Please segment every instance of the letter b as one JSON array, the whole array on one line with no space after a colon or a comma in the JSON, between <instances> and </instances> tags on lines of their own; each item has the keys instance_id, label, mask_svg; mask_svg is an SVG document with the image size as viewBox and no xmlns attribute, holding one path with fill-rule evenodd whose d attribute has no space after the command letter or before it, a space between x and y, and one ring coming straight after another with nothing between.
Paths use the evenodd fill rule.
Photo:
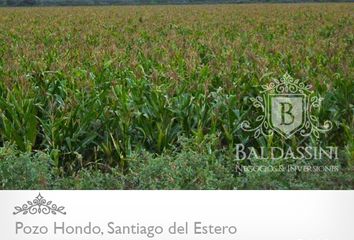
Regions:
<instances>
[{"instance_id":1,"label":"letter b","mask_svg":"<svg viewBox=\"0 0 354 240\"><path fill-rule=\"evenodd\" d=\"M293 123L295 118L291 111L292 111L293 107L291 103L285 102L281 102L281 125L289 125Z\"/></svg>"}]
</instances>

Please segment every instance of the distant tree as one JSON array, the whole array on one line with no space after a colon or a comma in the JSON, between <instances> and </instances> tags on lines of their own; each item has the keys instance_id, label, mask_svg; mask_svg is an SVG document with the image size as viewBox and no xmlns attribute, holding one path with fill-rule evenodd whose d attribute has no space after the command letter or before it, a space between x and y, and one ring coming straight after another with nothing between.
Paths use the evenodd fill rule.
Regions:
<instances>
[{"instance_id":1,"label":"distant tree","mask_svg":"<svg viewBox=\"0 0 354 240\"><path fill-rule=\"evenodd\" d=\"M15 6L19 5L19 0L6 0L6 5L11 6Z\"/></svg>"},{"instance_id":2,"label":"distant tree","mask_svg":"<svg viewBox=\"0 0 354 240\"><path fill-rule=\"evenodd\" d=\"M36 0L22 0L22 1L21 5L32 6L32 5L36 5Z\"/></svg>"}]
</instances>

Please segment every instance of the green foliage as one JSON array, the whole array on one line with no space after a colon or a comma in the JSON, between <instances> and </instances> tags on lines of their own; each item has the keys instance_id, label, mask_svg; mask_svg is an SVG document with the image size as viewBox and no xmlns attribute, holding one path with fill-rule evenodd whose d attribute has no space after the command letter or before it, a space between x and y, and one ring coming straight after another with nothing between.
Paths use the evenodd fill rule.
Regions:
<instances>
[{"instance_id":1,"label":"green foliage","mask_svg":"<svg viewBox=\"0 0 354 240\"><path fill-rule=\"evenodd\" d=\"M216 139L212 138L201 144L192 143L188 140L178 141L181 145L179 150L168 151L158 156L145 152L133 157L130 161L130 171L128 177L128 186L133 186L138 189L227 189L232 189L235 185L236 179L233 175L233 171L225 166L222 158L218 157L218 152L213 150Z\"/></svg>"},{"instance_id":2,"label":"green foliage","mask_svg":"<svg viewBox=\"0 0 354 240\"><path fill-rule=\"evenodd\" d=\"M49 156L41 152L35 153L23 153L8 145L0 149L0 179L1 189L80 189L84 190L95 189L198 189L351 189L354 184L353 165L350 169L342 165L346 163L340 160L334 162L324 161L296 163L297 166L306 166L310 165L321 166L333 165L338 166L339 171L331 172L301 172L297 171L291 172L258 171L250 172L240 171L239 166L260 166L277 168L282 165L287 166L295 162L278 161L273 163L255 160L249 163L235 162L232 152L225 150L221 151L217 150L218 141L216 136L207 136L203 142L183 138L179 138L177 148L164 151L161 155L152 154L146 151L133 153L127 160L130 168L123 174L119 167L111 168L107 166L101 166L100 168L88 167L68 176L58 176Z\"/></svg>"},{"instance_id":3,"label":"green foliage","mask_svg":"<svg viewBox=\"0 0 354 240\"><path fill-rule=\"evenodd\" d=\"M45 154L40 152L36 153L24 153L18 150L12 145L6 145L0 148L0 189L46 189L51 188L50 184L52 183L52 165L51 160L49 156Z\"/></svg>"},{"instance_id":4,"label":"green foliage","mask_svg":"<svg viewBox=\"0 0 354 240\"><path fill-rule=\"evenodd\" d=\"M124 179L119 170L115 169L111 169L110 171L105 173L100 170L90 169L85 169L80 171L74 176L56 179L56 180L53 184L53 189L70 190L70 189L75 190L91 190L96 189L115 190L124 188Z\"/></svg>"},{"instance_id":5,"label":"green foliage","mask_svg":"<svg viewBox=\"0 0 354 240\"><path fill-rule=\"evenodd\" d=\"M7 90L4 97L0 98L0 131L2 138L2 142L9 141L14 143L18 146L20 150L25 151L31 152L33 147L35 144L38 133L37 106L34 97L29 94L24 93L22 89L14 88L10 90Z\"/></svg>"},{"instance_id":6,"label":"green foliage","mask_svg":"<svg viewBox=\"0 0 354 240\"><path fill-rule=\"evenodd\" d=\"M250 107L250 98L260 94L261 85L268 83L273 78L279 78L286 72L303 83L310 84L318 96L323 97L322 107L313 113L320 121L331 120L335 125L329 134L321 134L319 141L322 145L338 146L341 153L340 165L344 168L343 189L351 184L346 175L353 168L354 91L352 50L353 46L353 18L351 12L352 4L334 4L178 6L87 8L0 8L0 144L9 156L3 155L4 159L13 159L14 163L2 162L3 169L24 166L24 177L28 179L25 160L41 173L45 170L37 168L39 154L48 158L48 170L57 182L47 186L58 188L71 188L200 189L267 188L297 188L323 186L310 176L306 177L311 184L300 186L296 175L238 174L235 170L234 146L239 143L256 147L295 146L314 143L311 138L303 140L297 136L285 140L275 137L253 137L239 128L240 121L257 119L259 113ZM21 188L21 184L6 180L5 188ZM329 183L322 187L335 188ZM6 141L16 148L5 146Z\"/></svg>"}]
</instances>

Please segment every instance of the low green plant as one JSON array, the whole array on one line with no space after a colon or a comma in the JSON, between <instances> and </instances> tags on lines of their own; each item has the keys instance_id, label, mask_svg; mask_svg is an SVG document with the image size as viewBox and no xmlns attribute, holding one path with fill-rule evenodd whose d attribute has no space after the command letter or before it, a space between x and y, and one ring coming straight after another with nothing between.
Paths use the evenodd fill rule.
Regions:
<instances>
[{"instance_id":1,"label":"low green plant","mask_svg":"<svg viewBox=\"0 0 354 240\"><path fill-rule=\"evenodd\" d=\"M53 165L50 157L46 154L42 152L38 152L34 153L26 152L25 153L19 150L13 145L5 144L5 146L0 148L0 189L51 189L52 180L53 176Z\"/></svg>"}]
</instances>

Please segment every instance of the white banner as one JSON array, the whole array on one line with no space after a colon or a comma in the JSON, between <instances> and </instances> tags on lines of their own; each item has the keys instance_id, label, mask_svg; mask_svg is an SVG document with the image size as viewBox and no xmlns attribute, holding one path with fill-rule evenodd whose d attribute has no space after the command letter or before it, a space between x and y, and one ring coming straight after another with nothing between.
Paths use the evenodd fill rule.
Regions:
<instances>
[{"instance_id":1,"label":"white banner","mask_svg":"<svg viewBox=\"0 0 354 240\"><path fill-rule=\"evenodd\" d=\"M348 191L0 191L0 233L1 239L8 240L56 239L111 240L147 240L151 239L164 240L184 239L193 240L219 239L226 240L354 240L354 191Z\"/></svg>"}]
</instances>

